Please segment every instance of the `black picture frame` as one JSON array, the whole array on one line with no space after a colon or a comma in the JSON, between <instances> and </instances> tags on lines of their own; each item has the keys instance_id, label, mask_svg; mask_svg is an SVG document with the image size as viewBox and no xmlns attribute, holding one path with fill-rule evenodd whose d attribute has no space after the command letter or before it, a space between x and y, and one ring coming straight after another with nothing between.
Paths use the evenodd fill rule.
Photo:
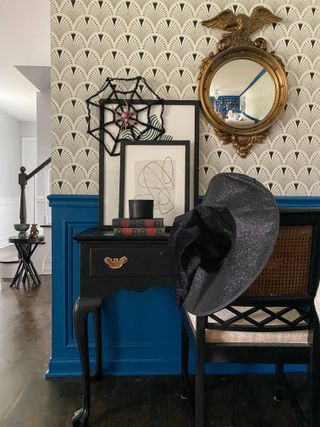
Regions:
<instances>
[{"instance_id":1,"label":"black picture frame","mask_svg":"<svg viewBox=\"0 0 320 427\"><path fill-rule=\"evenodd\" d=\"M199 116L200 114L199 101L195 100L167 100L159 101L151 100L135 99L130 101L130 104L137 105L153 105L158 103L160 107L163 105L164 109L164 125L165 133L172 136L173 140L190 141L190 155L189 208L193 208L198 203L199 193ZM100 144L99 151L99 228L103 230L108 230L112 229L112 219L119 216L120 178L120 156L112 157L107 153L103 144ZM108 138L104 126L106 121L105 114L105 108L111 108L125 101L116 99L100 99L100 140L105 143ZM177 126L172 133L173 125Z\"/></svg>"},{"instance_id":2,"label":"black picture frame","mask_svg":"<svg viewBox=\"0 0 320 427\"><path fill-rule=\"evenodd\" d=\"M171 165L168 169L172 171L172 181L169 179L169 186L163 185L163 189L159 187L152 189L146 196L144 188L142 195L136 198L150 198L154 200L155 217L160 218L164 218L164 226L171 227L175 217L188 211L190 207L190 141L137 141L125 140L121 143L120 166L120 186L119 209L119 217L129 217L129 207L128 203L129 199L134 198L135 192L135 185L137 185L138 179L134 174L140 172L135 170L136 165L140 163L142 170L145 166L149 173L149 179L151 173L152 177L156 176L157 185L160 183L165 161ZM157 195L160 199L160 194L164 195L164 192L167 197L168 204L161 206L158 211ZM168 189L173 182L172 193ZM174 200L170 199L173 194ZM165 176L169 178L169 174Z\"/></svg>"}]
</instances>

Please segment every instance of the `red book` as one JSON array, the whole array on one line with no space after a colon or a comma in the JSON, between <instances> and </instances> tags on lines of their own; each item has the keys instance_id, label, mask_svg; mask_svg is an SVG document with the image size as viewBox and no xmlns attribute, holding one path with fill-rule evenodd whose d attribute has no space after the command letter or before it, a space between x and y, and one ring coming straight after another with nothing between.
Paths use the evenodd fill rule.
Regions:
<instances>
[{"instance_id":1,"label":"red book","mask_svg":"<svg viewBox=\"0 0 320 427\"><path fill-rule=\"evenodd\" d=\"M141 219L118 218L117 218L112 219L112 226L115 228L159 228L164 227L164 223L163 218Z\"/></svg>"},{"instance_id":2,"label":"red book","mask_svg":"<svg viewBox=\"0 0 320 427\"><path fill-rule=\"evenodd\" d=\"M165 228L163 227L157 227L149 228L151 227L146 228L146 227L141 228L133 227L122 227L118 228L117 227L113 228L113 234L117 236L131 237L134 236L146 236L150 237L155 236L161 236L165 234Z\"/></svg>"}]
</instances>

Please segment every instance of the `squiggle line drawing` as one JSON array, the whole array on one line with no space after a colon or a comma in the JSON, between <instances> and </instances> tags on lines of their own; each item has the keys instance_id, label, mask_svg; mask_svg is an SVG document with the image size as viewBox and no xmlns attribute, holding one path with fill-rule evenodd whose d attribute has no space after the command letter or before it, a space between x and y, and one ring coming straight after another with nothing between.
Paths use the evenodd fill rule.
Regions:
<instances>
[{"instance_id":1,"label":"squiggle line drawing","mask_svg":"<svg viewBox=\"0 0 320 427\"><path fill-rule=\"evenodd\" d=\"M160 160L156 160L144 162L136 162L136 170L140 171L137 176L136 181L136 197L152 198L154 201L154 209L159 210L160 214L165 215L174 210L175 206L174 204L175 190L175 161L169 156L162 161Z\"/></svg>"}]
</instances>

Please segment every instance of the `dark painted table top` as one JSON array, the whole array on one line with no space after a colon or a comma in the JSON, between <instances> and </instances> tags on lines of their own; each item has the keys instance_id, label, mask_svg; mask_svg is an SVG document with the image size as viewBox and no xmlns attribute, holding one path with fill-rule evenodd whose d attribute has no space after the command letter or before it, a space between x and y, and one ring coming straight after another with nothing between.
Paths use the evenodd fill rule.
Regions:
<instances>
[{"instance_id":1,"label":"dark painted table top","mask_svg":"<svg viewBox=\"0 0 320 427\"><path fill-rule=\"evenodd\" d=\"M9 240L10 243L24 243L37 244L44 241L44 236L40 235L35 237L19 238L16 236L10 236L8 240Z\"/></svg>"},{"instance_id":2,"label":"dark painted table top","mask_svg":"<svg viewBox=\"0 0 320 427\"><path fill-rule=\"evenodd\" d=\"M98 228L91 228L84 231L73 236L74 239L79 242L90 241L168 241L170 233L166 233L165 235L161 236L135 236L131 237L121 236L115 236L111 230L102 230Z\"/></svg>"}]
</instances>

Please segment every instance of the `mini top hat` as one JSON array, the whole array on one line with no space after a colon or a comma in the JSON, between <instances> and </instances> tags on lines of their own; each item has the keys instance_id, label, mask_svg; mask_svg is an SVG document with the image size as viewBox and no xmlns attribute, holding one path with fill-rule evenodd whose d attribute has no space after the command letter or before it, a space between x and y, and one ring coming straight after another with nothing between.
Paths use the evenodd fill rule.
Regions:
<instances>
[{"instance_id":1,"label":"mini top hat","mask_svg":"<svg viewBox=\"0 0 320 427\"><path fill-rule=\"evenodd\" d=\"M279 214L277 204L270 191L254 179L243 174L229 173L222 173L215 176L210 183L202 204L186 214L176 218L171 233L170 245L173 251L175 262L175 273L177 281L177 288L178 305L183 304L184 309L198 316L210 314L220 310L235 300L250 286L263 269L271 254L278 235L279 225Z\"/></svg>"}]
</instances>

